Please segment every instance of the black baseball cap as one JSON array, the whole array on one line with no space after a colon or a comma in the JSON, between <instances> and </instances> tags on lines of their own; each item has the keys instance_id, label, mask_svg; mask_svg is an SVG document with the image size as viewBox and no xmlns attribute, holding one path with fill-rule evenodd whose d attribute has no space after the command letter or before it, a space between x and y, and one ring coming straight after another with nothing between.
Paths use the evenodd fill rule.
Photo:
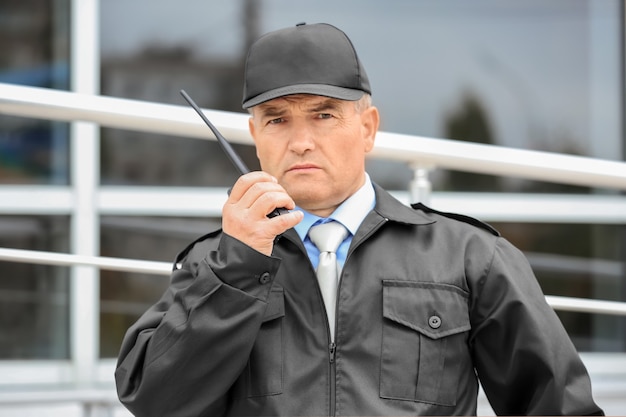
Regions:
<instances>
[{"instance_id":1,"label":"black baseball cap","mask_svg":"<svg viewBox=\"0 0 626 417\"><path fill-rule=\"evenodd\" d=\"M308 94L324 96L356 102L365 93L372 94L367 75L351 41L343 31L329 24L321 23L308 25L303 22L293 27L277 30L264 35L251 45L247 56L244 73L243 108L246 109L276 98L293 94Z\"/></svg>"}]
</instances>

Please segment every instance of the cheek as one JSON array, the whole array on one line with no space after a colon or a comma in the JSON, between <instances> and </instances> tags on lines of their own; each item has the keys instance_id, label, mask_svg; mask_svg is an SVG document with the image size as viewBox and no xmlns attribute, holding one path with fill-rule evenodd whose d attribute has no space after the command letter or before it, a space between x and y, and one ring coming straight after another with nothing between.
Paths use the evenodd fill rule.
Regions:
<instances>
[{"instance_id":1,"label":"cheek","mask_svg":"<svg viewBox=\"0 0 626 417\"><path fill-rule=\"evenodd\" d=\"M269 142L256 142L256 155L259 160L260 164L262 170L271 174L274 175L274 171L278 164L282 159L280 151L275 145L271 146Z\"/></svg>"},{"instance_id":2,"label":"cheek","mask_svg":"<svg viewBox=\"0 0 626 417\"><path fill-rule=\"evenodd\" d=\"M364 138L358 132L352 131L351 134L345 136L337 139L336 144L335 153L337 157L346 161L346 163L353 162L363 159L366 153L366 147L367 145Z\"/></svg>"}]
</instances>

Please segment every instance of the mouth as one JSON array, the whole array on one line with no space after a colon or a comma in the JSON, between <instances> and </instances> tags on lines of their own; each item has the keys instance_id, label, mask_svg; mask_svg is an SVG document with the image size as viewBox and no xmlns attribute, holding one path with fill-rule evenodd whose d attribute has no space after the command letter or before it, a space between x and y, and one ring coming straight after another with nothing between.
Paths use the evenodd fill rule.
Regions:
<instances>
[{"instance_id":1,"label":"mouth","mask_svg":"<svg viewBox=\"0 0 626 417\"><path fill-rule=\"evenodd\" d=\"M302 173L309 172L311 171L321 169L317 165L309 163L305 163L301 164L297 164L293 165L287 169L287 172L296 173Z\"/></svg>"}]
</instances>

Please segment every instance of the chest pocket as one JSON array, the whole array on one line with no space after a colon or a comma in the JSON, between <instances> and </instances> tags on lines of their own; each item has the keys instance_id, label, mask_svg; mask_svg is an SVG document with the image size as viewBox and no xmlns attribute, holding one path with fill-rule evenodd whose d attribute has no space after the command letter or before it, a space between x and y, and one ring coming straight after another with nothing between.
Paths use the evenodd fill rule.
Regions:
<instances>
[{"instance_id":1,"label":"chest pocket","mask_svg":"<svg viewBox=\"0 0 626 417\"><path fill-rule=\"evenodd\" d=\"M424 402L448 406L456 406L457 388L461 361L468 359L467 346L467 332L470 328L468 309L468 294L460 288L447 284L423 282L383 280L383 336L381 357L380 394L382 398Z\"/></svg>"},{"instance_id":2,"label":"chest pocket","mask_svg":"<svg viewBox=\"0 0 626 417\"><path fill-rule=\"evenodd\" d=\"M282 288L272 288L261 327L256 339L246 367L236 382L233 388L233 397L241 398L274 395L282 393L283 387L282 383L283 363L283 318L285 314L284 301L284 293Z\"/></svg>"}]
</instances>

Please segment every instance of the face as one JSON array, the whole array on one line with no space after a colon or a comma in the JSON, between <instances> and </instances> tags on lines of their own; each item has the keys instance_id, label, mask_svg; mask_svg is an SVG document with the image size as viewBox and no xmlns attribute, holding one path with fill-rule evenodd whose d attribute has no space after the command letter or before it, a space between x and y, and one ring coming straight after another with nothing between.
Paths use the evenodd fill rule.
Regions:
<instances>
[{"instance_id":1,"label":"face","mask_svg":"<svg viewBox=\"0 0 626 417\"><path fill-rule=\"evenodd\" d=\"M373 106L359 112L355 107L355 102L310 95L295 95L275 99L254 107L249 125L256 147L262 170L273 175L300 207L312 213L326 217L365 183L365 155L372 149L379 122L378 110Z\"/></svg>"}]
</instances>

